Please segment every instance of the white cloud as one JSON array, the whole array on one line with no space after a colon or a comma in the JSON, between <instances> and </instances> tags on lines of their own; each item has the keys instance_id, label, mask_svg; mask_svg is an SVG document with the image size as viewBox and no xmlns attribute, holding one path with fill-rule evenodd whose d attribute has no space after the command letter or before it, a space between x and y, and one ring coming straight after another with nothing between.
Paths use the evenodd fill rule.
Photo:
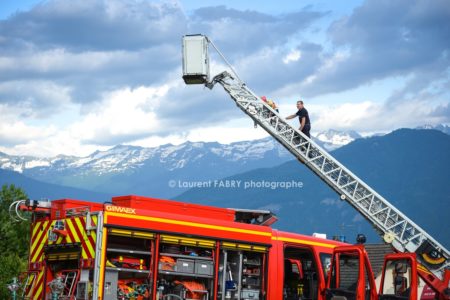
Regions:
<instances>
[{"instance_id":1,"label":"white cloud","mask_svg":"<svg viewBox=\"0 0 450 300\"><path fill-rule=\"evenodd\" d=\"M13 145L25 143L31 140L44 139L50 136L55 133L56 129L54 126L48 126L40 127L30 126L21 121L8 121L2 120L0 123L0 143L3 145Z\"/></svg>"},{"instance_id":2,"label":"white cloud","mask_svg":"<svg viewBox=\"0 0 450 300\"><path fill-rule=\"evenodd\" d=\"M70 122L65 126L58 128L58 124L38 125L30 125L23 121L17 120L17 113L21 111L20 107L14 106L0 105L0 113L4 116L0 120L0 140L2 145L1 149L9 154L29 154L41 156L51 156L59 154L84 155L101 148L101 145L111 146L120 142L130 136L150 135L159 130L160 123L155 113L160 104L160 100L167 92L169 87L165 85L158 87L139 87L134 89L126 88L105 94L102 101L94 105L86 115L78 115L79 121ZM68 108L72 110L79 110L80 106L73 105ZM8 147L9 143L13 145Z\"/></svg>"},{"instance_id":3,"label":"white cloud","mask_svg":"<svg viewBox=\"0 0 450 300\"><path fill-rule=\"evenodd\" d=\"M158 130L160 124L155 111L160 105L160 100L167 92L169 88L166 84L158 88L150 87L139 87L135 89L125 88L104 95L102 102L96 104L96 108L84 116L82 120L71 125L68 131L74 138L78 138L82 143L101 144L110 145L115 139L119 140L125 136L131 136L148 135Z\"/></svg>"},{"instance_id":4,"label":"white cloud","mask_svg":"<svg viewBox=\"0 0 450 300\"><path fill-rule=\"evenodd\" d=\"M369 120L381 118L380 113L382 107L379 104L368 101L358 103L345 103L338 105L319 105L309 104L309 110L313 124L313 128L316 130L325 130L330 128L337 129L354 129L358 125L362 125Z\"/></svg>"},{"instance_id":5,"label":"white cloud","mask_svg":"<svg viewBox=\"0 0 450 300\"><path fill-rule=\"evenodd\" d=\"M17 117L24 116L35 118L45 118L61 110L63 107L71 102L71 98L70 94L71 90L68 86L56 84L55 82L46 80L13 80L13 81L0 82L0 104L3 103L9 107L21 108L19 109Z\"/></svg>"},{"instance_id":6,"label":"white cloud","mask_svg":"<svg viewBox=\"0 0 450 300\"><path fill-rule=\"evenodd\" d=\"M240 141L257 139L266 137L268 134L264 130L259 127L255 128L249 124L246 126L236 126L238 122L231 121L223 124L223 126L215 126L203 128L198 128L191 130L187 136L187 140L194 141L200 141L211 142L216 141L224 144L228 144L233 142Z\"/></svg>"},{"instance_id":7,"label":"white cloud","mask_svg":"<svg viewBox=\"0 0 450 300\"><path fill-rule=\"evenodd\" d=\"M289 53L283 58L283 63L286 64L291 63L289 62L294 62L298 61L301 57L301 52L297 50L294 50Z\"/></svg>"},{"instance_id":8,"label":"white cloud","mask_svg":"<svg viewBox=\"0 0 450 300\"><path fill-rule=\"evenodd\" d=\"M228 144L233 142L257 139L263 138L269 135L262 129L260 127L254 128L253 123L245 118L243 119L234 119L229 121L225 121L219 126L209 126L192 129L171 134L165 136L153 135L149 137L131 142L127 144L149 147L153 147L169 143L177 145L187 141L198 142L218 142L224 144Z\"/></svg>"}]
</instances>

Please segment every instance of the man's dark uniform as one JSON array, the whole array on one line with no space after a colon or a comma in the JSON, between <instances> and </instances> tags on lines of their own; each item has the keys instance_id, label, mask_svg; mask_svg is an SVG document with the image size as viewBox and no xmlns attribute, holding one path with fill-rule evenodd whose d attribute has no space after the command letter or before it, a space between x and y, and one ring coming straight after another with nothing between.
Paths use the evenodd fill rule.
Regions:
<instances>
[{"instance_id":1,"label":"man's dark uniform","mask_svg":"<svg viewBox=\"0 0 450 300\"><path fill-rule=\"evenodd\" d=\"M305 124L302 130L303 133L310 138L310 134L311 126L308 111L303 107L302 109L298 110L296 114L299 118L300 125L301 127L302 118L305 117Z\"/></svg>"}]
</instances>

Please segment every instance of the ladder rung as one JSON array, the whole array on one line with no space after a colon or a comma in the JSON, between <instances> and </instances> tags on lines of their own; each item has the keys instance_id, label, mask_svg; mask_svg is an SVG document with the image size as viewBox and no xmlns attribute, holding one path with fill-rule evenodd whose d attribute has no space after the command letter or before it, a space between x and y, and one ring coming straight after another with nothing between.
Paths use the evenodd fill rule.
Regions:
<instances>
[{"instance_id":1,"label":"ladder rung","mask_svg":"<svg viewBox=\"0 0 450 300\"><path fill-rule=\"evenodd\" d=\"M326 175L328 175L342 168L338 167L336 168L331 170L324 173Z\"/></svg>"},{"instance_id":2,"label":"ladder rung","mask_svg":"<svg viewBox=\"0 0 450 300\"><path fill-rule=\"evenodd\" d=\"M342 186L341 187L341 188L345 188L350 185L358 182L355 181L357 180L354 180Z\"/></svg>"}]
</instances>

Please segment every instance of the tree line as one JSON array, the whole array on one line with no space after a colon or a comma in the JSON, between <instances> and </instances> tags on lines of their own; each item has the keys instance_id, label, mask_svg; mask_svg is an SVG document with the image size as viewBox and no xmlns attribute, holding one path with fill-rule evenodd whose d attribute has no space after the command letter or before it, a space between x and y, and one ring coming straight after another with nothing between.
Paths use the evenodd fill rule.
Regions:
<instances>
[{"instance_id":1,"label":"tree line","mask_svg":"<svg viewBox=\"0 0 450 300\"><path fill-rule=\"evenodd\" d=\"M14 201L28 198L25 192L20 188L16 187L13 185L3 185L0 192L0 299L10 299L11 294L6 285L11 282L13 277L19 277L20 273L25 272L27 268L29 242L30 234L30 221L22 221L18 222L11 218L9 212L9 207Z\"/></svg>"}]
</instances>

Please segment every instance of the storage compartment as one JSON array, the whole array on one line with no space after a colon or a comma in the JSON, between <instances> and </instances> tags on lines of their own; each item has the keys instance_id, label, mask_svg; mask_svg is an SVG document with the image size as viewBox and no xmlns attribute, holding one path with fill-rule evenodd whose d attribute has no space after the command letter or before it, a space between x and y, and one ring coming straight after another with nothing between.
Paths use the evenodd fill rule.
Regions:
<instances>
[{"instance_id":1,"label":"storage compartment","mask_svg":"<svg viewBox=\"0 0 450 300\"><path fill-rule=\"evenodd\" d=\"M195 274L206 275L210 275L212 276L214 272L213 267L213 263L212 261L208 261L196 260L195 263Z\"/></svg>"},{"instance_id":2,"label":"storage compartment","mask_svg":"<svg viewBox=\"0 0 450 300\"><path fill-rule=\"evenodd\" d=\"M77 283L76 298L76 299L83 300L85 300L89 299L89 282L81 281Z\"/></svg>"},{"instance_id":3,"label":"storage compartment","mask_svg":"<svg viewBox=\"0 0 450 300\"><path fill-rule=\"evenodd\" d=\"M170 271L175 272L177 263L176 264L176 259L173 258L169 256L161 256L159 260L158 267L159 270L164 271Z\"/></svg>"},{"instance_id":4,"label":"storage compartment","mask_svg":"<svg viewBox=\"0 0 450 300\"><path fill-rule=\"evenodd\" d=\"M211 300L214 286L214 260L213 262L215 241L182 236L160 235L157 287L158 292L157 299L172 300Z\"/></svg>"},{"instance_id":5,"label":"storage compartment","mask_svg":"<svg viewBox=\"0 0 450 300\"><path fill-rule=\"evenodd\" d=\"M105 299L130 299L133 297L143 297L151 294L149 275L152 265L152 257L154 245L154 234L150 232L136 230L110 227L108 231L106 255L105 280L104 291Z\"/></svg>"},{"instance_id":6,"label":"storage compartment","mask_svg":"<svg viewBox=\"0 0 450 300\"><path fill-rule=\"evenodd\" d=\"M227 243L224 242L222 251L220 255L218 296L218 300L260 300L264 299L262 292L266 289L265 275L266 271L267 248L261 246Z\"/></svg>"},{"instance_id":7,"label":"storage compartment","mask_svg":"<svg viewBox=\"0 0 450 300\"><path fill-rule=\"evenodd\" d=\"M242 300L249 299L259 299L259 290L249 289L242 289L241 294L241 298Z\"/></svg>"},{"instance_id":8,"label":"storage compartment","mask_svg":"<svg viewBox=\"0 0 450 300\"><path fill-rule=\"evenodd\" d=\"M194 273L194 260L190 260L181 258L178 258L176 262L176 272L187 273Z\"/></svg>"},{"instance_id":9,"label":"storage compartment","mask_svg":"<svg viewBox=\"0 0 450 300\"><path fill-rule=\"evenodd\" d=\"M104 287L104 299L107 300L116 300L117 298L118 282L118 273L120 273L116 270L106 270L105 272Z\"/></svg>"},{"instance_id":10,"label":"storage compartment","mask_svg":"<svg viewBox=\"0 0 450 300\"><path fill-rule=\"evenodd\" d=\"M257 277L243 277L242 281L243 285L250 286L259 286L260 284L259 278Z\"/></svg>"}]
</instances>

